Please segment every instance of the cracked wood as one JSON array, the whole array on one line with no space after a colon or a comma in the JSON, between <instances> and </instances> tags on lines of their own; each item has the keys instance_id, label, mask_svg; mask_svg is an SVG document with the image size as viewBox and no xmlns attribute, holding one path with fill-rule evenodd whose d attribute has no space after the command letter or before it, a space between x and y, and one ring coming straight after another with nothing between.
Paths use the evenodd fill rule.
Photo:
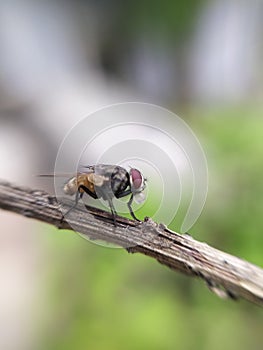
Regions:
<instances>
[{"instance_id":1,"label":"cracked wood","mask_svg":"<svg viewBox=\"0 0 263 350\"><path fill-rule=\"evenodd\" d=\"M0 181L0 208L54 225L59 228L75 230L92 240L101 240L121 246L131 253L140 253L151 257L170 268L191 276L203 279L211 290L221 297L242 298L259 305L263 306L263 269L241 259L214 248L205 243L197 241L187 234L180 234L170 230L162 224L157 224L149 218L145 218L144 222L138 222L121 217L117 217L117 226L113 225L111 214L96 208L86 206L85 210L78 208L74 209L67 220L61 221L60 205L55 197L41 190L35 190L14 185L4 181Z\"/></svg>"}]
</instances>

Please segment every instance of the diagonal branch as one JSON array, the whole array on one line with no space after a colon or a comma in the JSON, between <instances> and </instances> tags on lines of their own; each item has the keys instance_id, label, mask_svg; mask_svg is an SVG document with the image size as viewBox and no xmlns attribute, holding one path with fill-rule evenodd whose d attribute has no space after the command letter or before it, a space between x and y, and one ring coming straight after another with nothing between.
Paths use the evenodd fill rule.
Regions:
<instances>
[{"instance_id":1,"label":"diagonal branch","mask_svg":"<svg viewBox=\"0 0 263 350\"><path fill-rule=\"evenodd\" d=\"M114 226L110 213L91 207L86 207L88 210L74 209L68 220L61 223L61 215L60 206L56 198L43 191L20 187L0 180L0 208L14 212L24 216L40 220L64 229L72 229L72 227L83 235L92 240L101 240L122 246L132 253L138 252L151 257L170 268L194 277L198 276L203 279L211 290L221 297L242 298L257 304L263 306L263 269L231 255L218 250L206 244L195 240L187 234L179 234L168 229L164 225L155 223L150 218L145 218L144 222L138 222L117 216L117 226Z\"/></svg>"}]
</instances>

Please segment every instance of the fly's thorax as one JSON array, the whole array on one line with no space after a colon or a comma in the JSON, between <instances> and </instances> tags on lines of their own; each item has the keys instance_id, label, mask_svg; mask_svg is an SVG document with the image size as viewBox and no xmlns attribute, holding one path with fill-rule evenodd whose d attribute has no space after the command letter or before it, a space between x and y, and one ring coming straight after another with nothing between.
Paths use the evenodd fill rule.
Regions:
<instances>
[{"instance_id":1,"label":"fly's thorax","mask_svg":"<svg viewBox=\"0 0 263 350\"><path fill-rule=\"evenodd\" d=\"M114 194L117 194L122 192L126 190L129 185L129 175L127 171L123 168L118 166L117 165L111 175L111 188Z\"/></svg>"}]
</instances>

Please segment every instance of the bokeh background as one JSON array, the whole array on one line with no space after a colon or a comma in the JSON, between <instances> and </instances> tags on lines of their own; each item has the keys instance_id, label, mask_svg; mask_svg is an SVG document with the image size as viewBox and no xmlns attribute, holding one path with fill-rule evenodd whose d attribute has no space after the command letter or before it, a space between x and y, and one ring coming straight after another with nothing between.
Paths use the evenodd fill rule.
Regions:
<instances>
[{"instance_id":1,"label":"bokeh background","mask_svg":"<svg viewBox=\"0 0 263 350\"><path fill-rule=\"evenodd\" d=\"M154 103L170 109L186 121L198 137L207 156L209 172L209 194L203 213L190 232L196 238L263 267L263 182L262 178L263 140L262 96L263 90L262 64L263 60L263 2L255 0L145 1L78 1L2 0L0 4L0 177L21 184L52 190L52 184L40 181L31 175L53 170L58 147L70 128L90 112L112 103L134 101ZM263 349L263 320L262 309L249 303L220 300L207 289L201 281L188 278L171 271L148 258L138 255L130 255L120 249L107 249L88 242L73 232L56 230L50 226L19 217L10 213L0 212L0 349L7 349L176 349Z\"/></svg>"}]
</instances>

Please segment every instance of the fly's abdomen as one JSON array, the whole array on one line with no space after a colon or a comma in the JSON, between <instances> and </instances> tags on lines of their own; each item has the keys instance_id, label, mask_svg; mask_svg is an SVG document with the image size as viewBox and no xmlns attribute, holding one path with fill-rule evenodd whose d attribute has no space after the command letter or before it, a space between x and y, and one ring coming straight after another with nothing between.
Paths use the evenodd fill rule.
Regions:
<instances>
[{"instance_id":1,"label":"fly's abdomen","mask_svg":"<svg viewBox=\"0 0 263 350\"><path fill-rule=\"evenodd\" d=\"M76 177L74 177L70 179L64 186L63 190L66 195L71 195L75 194L78 190L77 180Z\"/></svg>"}]
</instances>

